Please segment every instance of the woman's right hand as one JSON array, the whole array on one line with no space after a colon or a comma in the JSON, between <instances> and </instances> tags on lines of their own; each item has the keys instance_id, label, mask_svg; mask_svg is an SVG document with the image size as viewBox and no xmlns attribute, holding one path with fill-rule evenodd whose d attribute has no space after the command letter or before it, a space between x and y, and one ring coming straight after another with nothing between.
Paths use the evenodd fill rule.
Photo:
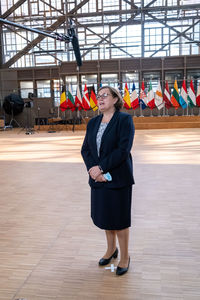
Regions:
<instances>
[{"instance_id":1,"label":"woman's right hand","mask_svg":"<svg viewBox=\"0 0 200 300\"><path fill-rule=\"evenodd\" d=\"M101 174L96 178L95 182L106 182L106 180L102 174Z\"/></svg>"}]
</instances>

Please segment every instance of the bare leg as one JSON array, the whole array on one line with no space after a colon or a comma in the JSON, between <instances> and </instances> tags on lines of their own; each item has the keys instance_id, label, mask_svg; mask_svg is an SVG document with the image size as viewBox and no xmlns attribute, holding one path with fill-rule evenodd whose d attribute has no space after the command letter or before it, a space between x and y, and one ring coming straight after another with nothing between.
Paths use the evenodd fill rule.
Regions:
<instances>
[{"instance_id":1,"label":"bare leg","mask_svg":"<svg viewBox=\"0 0 200 300\"><path fill-rule=\"evenodd\" d=\"M113 254L116 249L116 231L114 230L105 230L107 241L107 250L104 256L102 257L104 258L108 258Z\"/></svg>"},{"instance_id":2,"label":"bare leg","mask_svg":"<svg viewBox=\"0 0 200 300\"><path fill-rule=\"evenodd\" d=\"M120 261L118 266L122 268L126 268L128 266L129 258L128 246L129 242L129 228L128 228L121 230L117 230L116 233L118 238L120 249Z\"/></svg>"}]
</instances>

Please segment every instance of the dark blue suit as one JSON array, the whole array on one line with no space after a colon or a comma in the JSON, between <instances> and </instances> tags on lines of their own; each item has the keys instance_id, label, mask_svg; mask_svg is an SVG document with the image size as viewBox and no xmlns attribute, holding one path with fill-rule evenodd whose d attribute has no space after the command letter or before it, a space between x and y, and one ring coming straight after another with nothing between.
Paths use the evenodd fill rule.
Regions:
<instances>
[{"instance_id":1,"label":"dark blue suit","mask_svg":"<svg viewBox=\"0 0 200 300\"><path fill-rule=\"evenodd\" d=\"M101 144L99 158L97 152L96 137L99 126L102 120L103 115L99 115L89 121L85 138L82 148L81 152L88 171L92 167L96 165L100 165L104 172L110 172L112 178L112 182L100 183L96 183L90 176L89 181L90 187L100 187L103 185L109 188L118 188L134 184L132 165L132 158L130 153L132 146L134 134L134 127L132 117L128 114L116 111L113 116L103 134Z\"/></svg>"},{"instance_id":2,"label":"dark blue suit","mask_svg":"<svg viewBox=\"0 0 200 300\"><path fill-rule=\"evenodd\" d=\"M86 135L82 147L81 153L88 171L92 166L100 165L104 173L110 172L113 181L109 182L95 182L89 175L89 183L91 187L91 201L92 199L91 215L94 222L97 226L103 229L122 229L130 226L131 192L131 187L134 183L131 151L134 135L134 126L132 118L129 114L117 111L116 111L107 126L102 137L99 156L98 157L96 139L97 133L102 120L103 114L99 115L89 121L87 128Z\"/></svg>"}]
</instances>

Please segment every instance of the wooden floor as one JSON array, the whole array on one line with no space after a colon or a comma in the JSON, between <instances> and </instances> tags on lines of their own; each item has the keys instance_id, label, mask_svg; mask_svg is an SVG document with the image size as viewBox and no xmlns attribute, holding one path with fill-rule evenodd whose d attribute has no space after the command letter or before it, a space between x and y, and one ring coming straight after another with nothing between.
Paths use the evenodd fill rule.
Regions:
<instances>
[{"instance_id":1,"label":"wooden floor","mask_svg":"<svg viewBox=\"0 0 200 300\"><path fill-rule=\"evenodd\" d=\"M104 232L94 226L90 218L89 188L87 184L87 174L80 155L80 149L83 139L84 131L48 133L44 132L27 135L21 130L0 132L0 300L24 299L29 300L64 300L70 299L107 300L178 300L200 300L200 128L190 129L137 130L133 148L134 166L136 183L133 193L132 222L130 241L131 263L129 273L118 278L113 271L98 266L98 260L105 252L105 241ZM118 259L111 262L116 266Z\"/></svg>"}]
</instances>

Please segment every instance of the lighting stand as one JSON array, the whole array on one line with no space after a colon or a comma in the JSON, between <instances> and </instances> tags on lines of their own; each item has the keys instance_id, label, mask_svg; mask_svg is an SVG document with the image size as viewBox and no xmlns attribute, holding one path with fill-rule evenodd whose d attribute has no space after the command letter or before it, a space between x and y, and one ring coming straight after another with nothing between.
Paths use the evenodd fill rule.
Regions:
<instances>
[{"instance_id":1,"label":"lighting stand","mask_svg":"<svg viewBox=\"0 0 200 300\"><path fill-rule=\"evenodd\" d=\"M14 123L19 127L21 127L19 123L18 123L14 117L13 109L14 103L15 102L10 101L11 107L11 119L9 123L10 124L5 127L8 128L12 129L13 128L12 123L14 124Z\"/></svg>"}]
</instances>

